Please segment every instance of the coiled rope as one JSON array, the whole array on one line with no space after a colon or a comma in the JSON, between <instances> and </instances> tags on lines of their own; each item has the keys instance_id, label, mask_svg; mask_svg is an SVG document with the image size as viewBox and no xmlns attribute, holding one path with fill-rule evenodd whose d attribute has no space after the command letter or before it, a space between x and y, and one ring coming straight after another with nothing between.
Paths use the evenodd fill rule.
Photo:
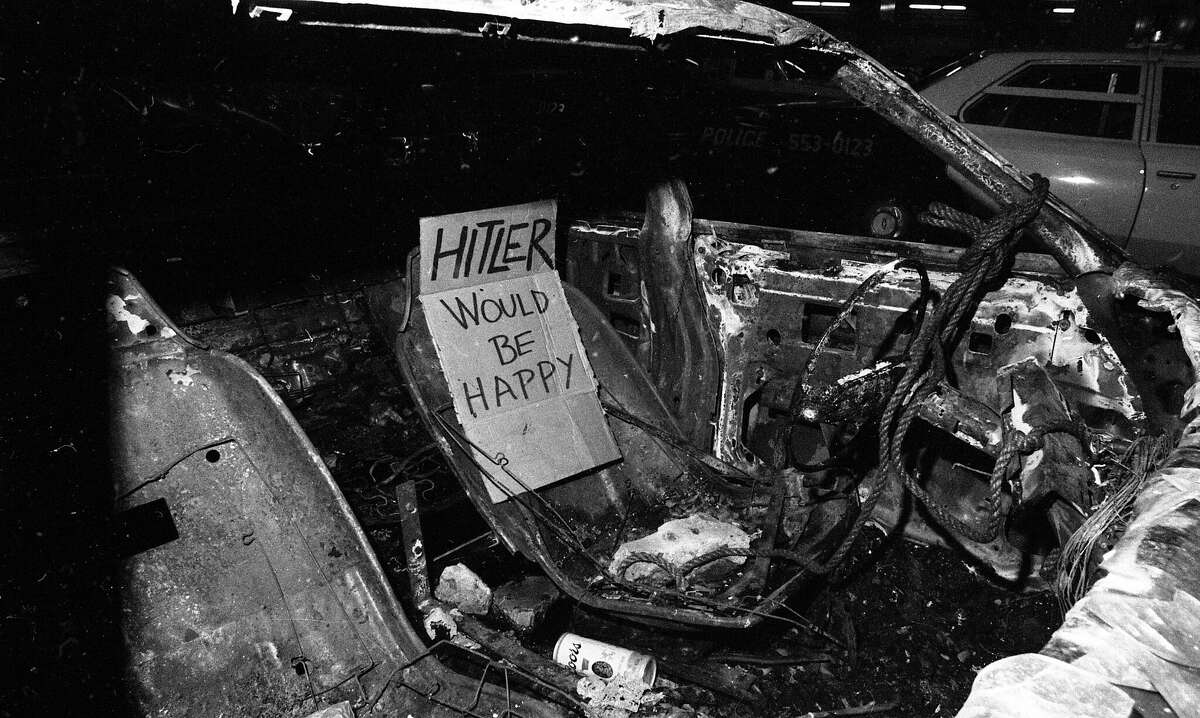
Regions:
<instances>
[{"instance_id":1,"label":"coiled rope","mask_svg":"<svg viewBox=\"0 0 1200 718\"><path fill-rule=\"evenodd\" d=\"M626 571L637 563L650 563L662 569L672 580L678 591L687 591L687 576L704 566L723 559L736 557L757 558L777 558L800 564L803 568L815 573L820 572L821 566L809 557L798 552L785 549L746 549L734 547L722 547L697 556L680 565L675 565L661 555L649 552L632 552L625 556L613 572L619 579L624 579Z\"/></svg>"},{"instance_id":2,"label":"coiled rope","mask_svg":"<svg viewBox=\"0 0 1200 718\"><path fill-rule=\"evenodd\" d=\"M983 529L964 522L934 500L906 468L902 451L904 441L922 403L946 374L945 353L953 346L961 331L964 318L973 314L988 286L1000 278L1015 249L1019 229L1035 217L1047 198L1049 183L1045 178L1034 174L1032 191L1028 197L1009 206L987 221L935 201L920 218L923 223L964 233L972 237L972 244L958 261L962 273L948 288L912 343L906 369L885 407L880 424L879 467L848 536L829 559L828 566L834 567L840 564L870 516L888 479L899 477L903 484L943 526L974 541L987 543L998 535L1002 520L1000 501L1004 476L1011 461L1022 447L1024 440L1011 431L1007 432L991 476L988 499L991 518Z\"/></svg>"}]
</instances>

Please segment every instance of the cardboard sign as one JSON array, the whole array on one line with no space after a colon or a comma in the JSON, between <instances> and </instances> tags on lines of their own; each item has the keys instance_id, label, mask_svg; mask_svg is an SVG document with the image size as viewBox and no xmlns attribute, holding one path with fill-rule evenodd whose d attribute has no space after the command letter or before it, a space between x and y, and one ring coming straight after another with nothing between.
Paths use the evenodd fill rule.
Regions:
<instances>
[{"instance_id":1,"label":"cardboard sign","mask_svg":"<svg viewBox=\"0 0 1200 718\"><path fill-rule=\"evenodd\" d=\"M496 482L515 495L526 490L490 459L507 461L507 469L533 489L621 458L598 401L594 377L555 269L556 202L543 202L420 219L421 276L419 296L457 415L467 437L489 456L476 452L476 459L493 480L484 479L494 503L510 497Z\"/></svg>"}]
</instances>

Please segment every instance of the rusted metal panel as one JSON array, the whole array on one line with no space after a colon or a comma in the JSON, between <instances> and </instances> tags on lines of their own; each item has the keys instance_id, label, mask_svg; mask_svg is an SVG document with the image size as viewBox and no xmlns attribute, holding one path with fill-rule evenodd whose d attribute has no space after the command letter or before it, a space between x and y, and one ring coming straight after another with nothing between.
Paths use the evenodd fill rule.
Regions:
<instances>
[{"instance_id":1,"label":"rusted metal panel","mask_svg":"<svg viewBox=\"0 0 1200 718\"><path fill-rule=\"evenodd\" d=\"M827 320L858 285L879 266L843 260L820 269L792 268L788 253L728 242L711 234L696 239L697 273L705 291L724 356L723 398L715 451L729 459L731 448L746 441L745 417L752 399L773 412L789 407L795 378L819 334L812 325ZM964 339L950 358L960 390L999 413L1006 408L1005 392L995 380L1001 368L1032 357L1052 372L1057 386L1090 422L1113 427L1114 433L1127 439L1143 431L1145 417L1131 379L1102 334L1090 326L1087 309L1069 282L1061 278L1013 277L983 298ZM911 317L921 298L916 273L900 271L867 295L840 344L835 340L818 364L818 381L825 384L869 368L882 359L902 351L913 326ZM943 292L956 275L941 271L929 272L933 292Z\"/></svg>"},{"instance_id":2,"label":"rusted metal panel","mask_svg":"<svg viewBox=\"0 0 1200 718\"><path fill-rule=\"evenodd\" d=\"M647 210L638 246L644 298L648 308L652 338L647 368L665 402L679 422L685 436L698 446L710 444L715 410L712 399L717 389L719 369L701 292L695 281L692 265L692 205L683 181L675 180L655 187L648 193Z\"/></svg>"},{"instance_id":3,"label":"rusted metal panel","mask_svg":"<svg viewBox=\"0 0 1200 718\"><path fill-rule=\"evenodd\" d=\"M438 682L450 697L470 686L432 660L402 671L398 670L425 649L405 617L360 527L310 442L265 380L237 357L203 349L187 340L127 273L117 273L110 285L107 306L113 357L110 385L115 508L119 512L150 504L172 521L178 536L132 552L121 564L123 629L131 658L126 680L140 714L304 716L327 704L349 701L354 707L436 714L419 694L398 689L398 681Z\"/></svg>"}]
</instances>

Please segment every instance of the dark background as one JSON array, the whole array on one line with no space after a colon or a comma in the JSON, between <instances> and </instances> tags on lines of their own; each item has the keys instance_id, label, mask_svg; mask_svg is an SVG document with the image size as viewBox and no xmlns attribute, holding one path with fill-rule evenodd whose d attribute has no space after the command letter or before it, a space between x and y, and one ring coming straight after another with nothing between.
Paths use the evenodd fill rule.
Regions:
<instances>
[{"instance_id":1,"label":"dark background","mask_svg":"<svg viewBox=\"0 0 1200 718\"><path fill-rule=\"evenodd\" d=\"M909 3L874 0L848 0L849 7L814 7L786 1L763 3L809 20L867 51L885 64L916 77L958 57L980 50L1021 49L1087 49L1110 50L1124 47L1128 42L1146 39L1156 29L1186 45L1195 47L1195 31L1186 27L1188 17L1193 25L1200 6L1193 0L958 0L930 2L921 4L964 8L960 10L911 9Z\"/></svg>"}]
</instances>

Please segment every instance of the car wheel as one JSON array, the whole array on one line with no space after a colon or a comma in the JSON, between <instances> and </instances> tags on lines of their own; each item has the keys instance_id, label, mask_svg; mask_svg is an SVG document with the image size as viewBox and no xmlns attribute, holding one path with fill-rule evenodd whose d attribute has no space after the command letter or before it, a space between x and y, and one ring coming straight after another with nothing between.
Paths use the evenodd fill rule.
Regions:
<instances>
[{"instance_id":1,"label":"car wheel","mask_svg":"<svg viewBox=\"0 0 1200 718\"><path fill-rule=\"evenodd\" d=\"M864 215L863 230L867 236L892 239L906 239L911 233L914 219L912 211L907 203L898 200L890 199L883 201L877 202L870 205Z\"/></svg>"}]
</instances>

